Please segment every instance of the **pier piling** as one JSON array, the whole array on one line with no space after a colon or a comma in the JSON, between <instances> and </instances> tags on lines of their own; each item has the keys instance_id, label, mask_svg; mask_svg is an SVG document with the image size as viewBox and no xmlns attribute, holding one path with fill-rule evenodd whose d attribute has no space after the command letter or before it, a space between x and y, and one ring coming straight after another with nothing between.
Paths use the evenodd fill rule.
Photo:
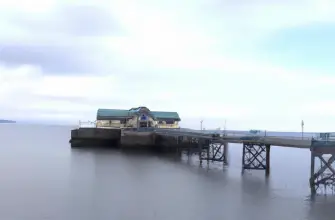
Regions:
<instances>
[{"instance_id":1,"label":"pier piling","mask_svg":"<svg viewBox=\"0 0 335 220\"><path fill-rule=\"evenodd\" d=\"M198 149L199 157L200 165L202 165L202 158L203 144L200 138L198 141Z\"/></svg>"},{"instance_id":2,"label":"pier piling","mask_svg":"<svg viewBox=\"0 0 335 220\"><path fill-rule=\"evenodd\" d=\"M199 151L199 156L200 162L201 164L203 160L206 160L208 165L210 161L213 162L221 162L224 164L222 165L227 165L227 157L226 153L228 153L228 149L227 148L228 144L224 142L219 141L219 139L215 138L211 139L207 139L203 141L205 142L201 151ZM206 148L206 150L204 153L203 149Z\"/></svg>"},{"instance_id":3,"label":"pier piling","mask_svg":"<svg viewBox=\"0 0 335 220\"><path fill-rule=\"evenodd\" d=\"M229 146L228 142L224 142L224 150L223 148L224 152L224 156L225 154L224 160L224 164L227 165L228 165L228 150Z\"/></svg>"},{"instance_id":4,"label":"pier piling","mask_svg":"<svg viewBox=\"0 0 335 220\"><path fill-rule=\"evenodd\" d=\"M311 154L311 160L310 181L309 179L310 184L311 194L313 195L319 192L323 192L325 194L331 193L334 194L335 192L335 141L330 141L328 137L320 140L312 140L311 147L310 146Z\"/></svg>"},{"instance_id":5,"label":"pier piling","mask_svg":"<svg viewBox=\"0 0 335 220\"><path fill-rule=\"evenodd\" d=\"M329 192L335 193L335 169L334 167L335 155L334 153L330 154L311 152L311 171L310 182L311 194L315 194L319 191L324 193L326 194ZM316 169L315 170L317 164L318 165L320 166Z\"/></svg>"},{"instance_id":6,"label":"pier piling","mask_svg":"<svg viewBox=\"0 0 335 220\"><path fill-rule=\"evenodd\" d=\"M270 155L271 155L270 153L271 145L266 145L266 176L269 176L270 174L270 163L271 165L270 160Z\"/></svg>"},{"instance_id":7,"label":"pier piling","mask_svg":"<svg viewBox=\"0 0 335 220\"><path fill-rule=\"evenodd\" d=\"M245 142L243 143L242 164L242 173L246 170L265 170L266 175L269 175L270 171L270 145L266 145L262 143L253 143Z\"/></svg>"}]
</instances>

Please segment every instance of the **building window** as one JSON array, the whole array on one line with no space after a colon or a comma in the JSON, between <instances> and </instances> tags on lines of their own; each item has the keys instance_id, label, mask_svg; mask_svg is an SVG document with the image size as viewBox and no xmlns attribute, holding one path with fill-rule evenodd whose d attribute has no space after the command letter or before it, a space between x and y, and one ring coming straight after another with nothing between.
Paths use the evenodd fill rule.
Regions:
<instances>
[{"instance_id":1,"label":"building window","mask_svg":"<svg viewBox=\"0 0 335 220\"><path fill-rule=\"evenodd\" d=\"M148 119L148 117L144 114L143 113L140 117L140 120L143 121L147 121Z\"/></svg>"}]
</instances>

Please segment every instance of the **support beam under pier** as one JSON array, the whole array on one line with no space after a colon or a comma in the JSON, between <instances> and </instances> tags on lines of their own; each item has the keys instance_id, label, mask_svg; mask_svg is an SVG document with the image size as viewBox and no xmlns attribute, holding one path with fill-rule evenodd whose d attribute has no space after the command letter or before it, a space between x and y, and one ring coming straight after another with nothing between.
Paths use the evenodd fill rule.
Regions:
<instances>
[{"instance_id":1,"label":"support beam under pier","mask_svg":"<svg viewBox=\"0 0 335 220\"><path fill-rule=\"evenodd\" d=\"M199 157L200 163L201 165L203 161L207 161L208 165L210 161L213 162L222 162L224 166L229 164L228 163L228 143L220 141L218 141L214 139L210 140L209 139L201 142L202 146L199 150Z\"/></svg>"},{"instance_id":2,"label":"support beam under pier","mask_svg":"<svg viewBox=\"0 0 335 220\"><path fill-rule=\"evenodd\" d=\"M242 173L246 170L265 170L267 177L270 173L270 145L267 145L259 143L253 143L245 142L243 143L242 164Z\"/></svg>"},{"instance_id":3,"label":"support beam under pier","mask_svg":"<svg viewBox=\"0 0 335 220\"><path fill-rule=\"evenodd\" d=\"M330 153L330 152L325 153L312 151L311 154L311 171L310 182L311 194L313 195L317 193L328 194L334 194L335 192L335 152Z\"/></svg>"},{"instance_id":4,"label":"support beam under pier","mask_svg":"<svg viewBox=\"0 0 335 220\"><path fill-rule=\"evenodd\" d=\"M312 139L310 150L311 150L311 167L310 182L311 194L314 195L317 193L330 194L335 194L335 141L329 140L329 138L324 138L326 139L318 140Z\"/></svg>"}]
</instances>

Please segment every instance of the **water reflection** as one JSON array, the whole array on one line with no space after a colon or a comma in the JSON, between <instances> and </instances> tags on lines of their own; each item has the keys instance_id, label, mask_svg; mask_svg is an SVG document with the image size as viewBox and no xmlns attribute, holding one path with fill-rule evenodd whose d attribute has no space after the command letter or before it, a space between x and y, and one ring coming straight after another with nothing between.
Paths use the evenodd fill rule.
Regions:
<instances>
[{"instance_id":1,"label":"water reflection","mask_svg":"<svg viewBox=\"0 0 335 220\"><path fill-rule=\"evenodd\" d=\"M326 220L330 220L334 219L334 215L335 213L334 209L335 205L335 197L333 196L314 196L310 198L305 202L309 205L309 210L306 219L313 220L320 220L318 219Z\"/></svg>"}]
</instances>

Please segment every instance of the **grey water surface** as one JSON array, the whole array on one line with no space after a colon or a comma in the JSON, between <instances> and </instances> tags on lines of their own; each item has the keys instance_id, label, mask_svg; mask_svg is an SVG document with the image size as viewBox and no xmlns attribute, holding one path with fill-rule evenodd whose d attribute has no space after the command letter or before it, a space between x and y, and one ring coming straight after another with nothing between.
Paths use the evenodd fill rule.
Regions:
<instances>
[{"instance_id":1,"label":"grey water surface","mask_svg":"<svg viewBox=\"0 0 335 220\"><path fill-rule=\"evenodd\" d=\"M222 169L221 165L214 165L200 167L196 157L189 159L185 156L181 159L163 157L146 153L124 153L111 149L71 149L68 143L71 127L60 126L7 124L0 124L0 219L9 220L28 220L51 219L70 220L103 219L128 220L132 219L145 220L159 219L188 220L226 219L231 220L297 220L301 219L314 220L335 220L335 196L317 196L315 200L311 200L308 182L310 163L310 150L273 147L271 151L271 175L269 179L265 178L264 171L249 171L241 176L241 165L242 147L237 144L230 144L229 153L229 167Z\"/></svg>"}]
</instances>

